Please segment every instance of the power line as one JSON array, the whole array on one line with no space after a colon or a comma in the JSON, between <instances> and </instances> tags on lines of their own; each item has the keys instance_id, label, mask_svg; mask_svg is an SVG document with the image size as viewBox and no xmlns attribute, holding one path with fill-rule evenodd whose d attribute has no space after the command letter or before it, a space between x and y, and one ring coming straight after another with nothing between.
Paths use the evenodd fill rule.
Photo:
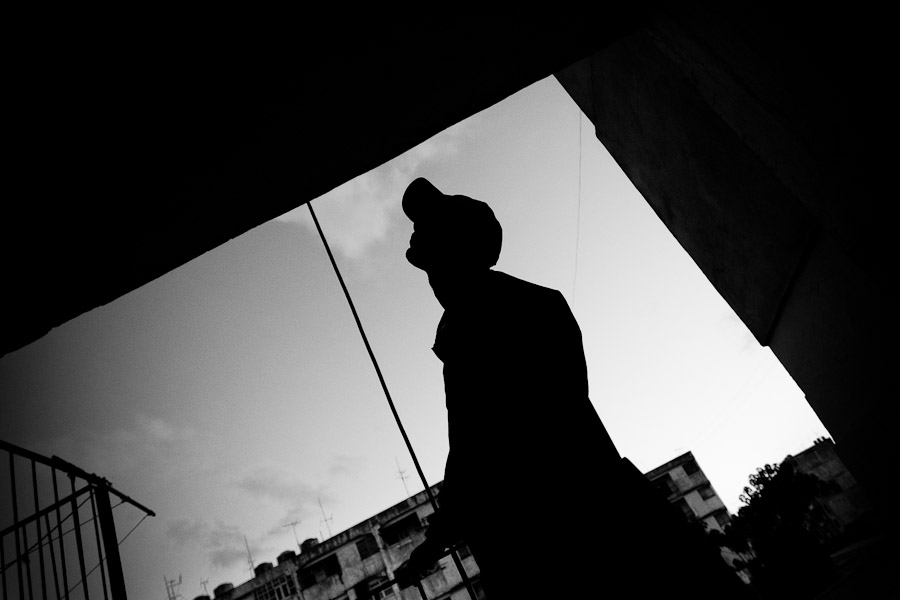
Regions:
<instances>
[{"instance_id":1,"label":"power line","mask_svg":"<svg viewBox=\"0 0 900 600\"><path fill-rule=\"evenodd\" d=\"M419 463L414 450L391 397L385 381L361 322L351 297L326 238L313 209L311 200L307 205L314 223L326 250L328 256L348 303L362 339L378 378L393 416L413 461L419 476L422 481L433 508L437 510L438 506L436 501Z\"/></svg>"},{"instance_id":2,"label":"power line","mask_svg":"<svg viewBox=\"0 0 900 600\"><path fill-rule=\"evenodd\" d=\"M86 575L69 589L67 593L67 597L89 576L106 561L106 557L104 555L99 562L89 571L85 574ZM117 542L117 546L120 546L143 521L150 515L148 514L144 514L137 524L135 524L123 538ZM177 600L175 597L169 600Z\"/></svg>"},{"instance_id":3,"label":"power line","mask_svg":"<svg viewBox=\"0 0 900 600\"><path fill-rule=\"evenodd\" d=\"M70 511L64 518L51 528L37 540L32 547L26 550L25 555L20 558L25 558L36 551L40 550L45 546L54 542L53 533L57 530L61 530L55 539L59 540L66 535L76 530L73 528L62 532L62 525L74 515L74 511ZM0 571L1 573L21 559L18 557L5 565L0 565ZM95 515L80 524L80 527L84 527L99 518ZM77 511L86 503L90 500L90 496L86 496L76 507ZM121 501L112 508L116 508L125 502Z\"/></svg>"},{"instance_id":4,"label":"power line","mask_svg":"<svg viewBox=\"0 0 900 600\"><path fill-rule=\"evenodd\" d=\"M750 400L757 389L775 366L773 362L759 377L756 377L765 359L763 359L757 366L753 374L744 381L732 398L714 418L709 423L700 433L696 435L690 443L689 447L694 445L714 431L721 428L726 423L736 414L738 410ZM745 388L753 380L752 385L744 395Z\"/></svg>"},{"instance_id":5,"label":"power line","mask_svg":"<svg viewBox=\"0 0 900 600\"><path fill-rule=\"evenodd\" d=\"M583 112L578 107L578 149L579 153L578 160L578 174L577 189L578 187L577 202L576 236L575 245L575 253L573 279L572 306L574 312L577 283L578 264L580 241L581 210L582 188L582 157L583 153L582 132L582 120Z\"/></svg>"},{"instance_id":6,"label":"power line","mask_svg":"<svg viewBox=\"0 0 900 600\"><path fill-rule=\"evenodd\" d=\"M419 476L423 484L430 503L434 511L438 510L438 503L429 485L391 397L388 389L353 302L323 231L312 207L312 202L308 201L307 206L346 299L350 308L360 334L376 373L393 416ZM477 598L474 590L457 552L453 551L451 556L471 599Z\"/></svg>"}]
</instances>

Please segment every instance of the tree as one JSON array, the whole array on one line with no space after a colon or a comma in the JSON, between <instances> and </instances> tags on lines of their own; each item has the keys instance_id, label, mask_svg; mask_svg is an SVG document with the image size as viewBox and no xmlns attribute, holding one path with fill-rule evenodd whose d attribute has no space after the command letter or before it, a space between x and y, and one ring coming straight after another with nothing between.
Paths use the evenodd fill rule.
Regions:
<instances>
[{"instance_id":1,"label":"tree","mask_svg":"<svg viewBox=\"0 0 900 600\"><path fill-rule=\"evenodd\" d=\"M752 551L754 557L748 564L755 587L767 597L811 597L826 587L834 578L834 568L823 545L830 533L829 520L819 500L836 489L833 483L823 481L814 475L797 471L792 462L786 461L780 464L766 464L749 477L749 484L740 498L744 504L733 519L720 542L738 552Z\"/></svg>"}]
</instances>

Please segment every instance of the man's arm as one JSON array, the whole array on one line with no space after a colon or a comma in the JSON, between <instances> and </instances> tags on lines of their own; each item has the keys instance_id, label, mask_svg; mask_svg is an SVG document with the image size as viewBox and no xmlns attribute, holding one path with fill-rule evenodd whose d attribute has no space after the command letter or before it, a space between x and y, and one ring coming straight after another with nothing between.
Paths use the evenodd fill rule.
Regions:
<instances>
[{"instance_id":1,"label":"man's arm","mask_svg":"<svg viewBox=\"0 0 900 600\"><path fill-rule=\"evenodd\" d=\"M459 540L459 528L453 525L455 512L454 489L455 474L453 455L452 450L448 455L447 463L445 469L445 477L438 496L439 508L429 518L429 525L425 532L425 540L413 550L409 559L400 566L395 572L395 577L401 586L411 585L427 571L443 556L447 549Z\"/></svg>"},{"instance_id":2,"label":"man's arm","mask_svg":"<svg viewBox=\"0 0 900 600\"><path fill-rule=\"evenodd\" d=\"M414 549L408 560L399 566L395 572L395 577L401 587L406 587L421 579L423 574L429 570L446 552L447 548L451 546L455 540L449 519L445 519L446 514L443 507L429 517L429 525L425 533L425 540ZM440 496L443 497L443 488Z\"/></svg>"}]
</instances>

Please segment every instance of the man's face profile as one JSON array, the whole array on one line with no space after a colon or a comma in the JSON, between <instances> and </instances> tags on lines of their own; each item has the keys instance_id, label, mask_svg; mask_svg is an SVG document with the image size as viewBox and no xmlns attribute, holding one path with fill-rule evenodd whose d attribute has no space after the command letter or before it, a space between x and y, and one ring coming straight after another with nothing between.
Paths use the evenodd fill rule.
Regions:
<instances>
[{"instance_id":1,"label":"man's face profile","mask_svg":"<svg viewBox=\"0 0 900 600\"><path fill-rule=\"evenodd\" d=\"M448 236L443 228L432 223L420 221L414 224L414 229L411 235L406 257L411 264L427 272L441 269L442 265L447 262L452 247Z\"/></svg>"},{"instance_id":2,"label":"man's face profile","mask_svg":"<svg viewBox=\"0 0 900 600\"><path fill-rule=\"evenodd\" d=\"M412 265L427 272L431 279L435 274L442 278L489 270L492 265L496 264L502 238L502 231L489 206L484 203L465 196L446 196L424 178L418 178L407 187L402 202L403 209L414 225L406 257Z\"/></svg>"}]
</instances>

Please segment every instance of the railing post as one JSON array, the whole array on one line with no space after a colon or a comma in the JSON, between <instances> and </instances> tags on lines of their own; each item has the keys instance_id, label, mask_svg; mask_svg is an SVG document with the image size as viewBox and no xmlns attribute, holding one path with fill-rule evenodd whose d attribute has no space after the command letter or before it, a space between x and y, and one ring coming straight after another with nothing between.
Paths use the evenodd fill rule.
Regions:
<instances>
[{"instance_id":1,"label":"railing post","mask_svg":"<svg viewBox=\"0 0 900 600\"><path fill-rule=\"evenodd\" d=\"M119 551L114 519L110 502L108 483L104 479L101 484L96 486L96 498L104 551L106 557L112 597L116 600L126 600L126 591L121 560Z\"/></svg>"},{"instance_id":2,"label":"railing post","mask_svg":"<svg viewBox=\"0 0 900 600\"><path fill-rule=\"evenodd\" d=\"M81 531L81 525L79 513L80 508L77 502L75 484L76 475L69 473L68 475L70 482L70 488L72 492L71 499L71 506L75 538L78 555L78 564L81 577L81 584L84 597L86 600L90 597L85 566L85 561L84 548Z\"/></svg>"},{"instance_id":3,"label":"railing post","mask_svg":"<svg viewBox=\"0 0 900 600\"><path fill-rule=\"evenodd\" d=\"M20 546L20 536L18 524L19 523L18 510L17 493L15 473L15 465L14 456L10 451L9 456L10 479L12 499L13 522L16 526L14 531L17 578L20 600L24 600L25 594L25 583L23 579L22 566L22 556ZM3 565L4 571L5 574L5 565Z\"/></svg>"}]
</instances>

